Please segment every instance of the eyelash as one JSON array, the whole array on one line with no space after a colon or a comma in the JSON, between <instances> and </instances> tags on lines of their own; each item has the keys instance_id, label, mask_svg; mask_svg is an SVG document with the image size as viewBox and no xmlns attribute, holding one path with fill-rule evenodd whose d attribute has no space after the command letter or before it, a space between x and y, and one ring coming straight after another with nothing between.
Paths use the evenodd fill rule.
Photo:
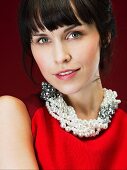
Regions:
<instances>
[{"instance_id":1,"label":"eyelash","mask_svg":"<svg viewBox=\"0 0 127 170\"><path fill-rule=\"evenodd\" d=\"M48 37L40 37L37 41L37 43L44 44L49 42L43 42L41 43L40 41L45 39L49 40Z\"/></svg>"},{"instance_id":2,"label":"eyelash","mask_svg":"<svg viewBox=\"0 0 127 170\"><path fill-rule=\"evenodd\" d=\"M78 31L72 31L71 33L67 34L66 39L66 40L73 39L78 39L84 34L82 32ZM41 37L37 39L37 43L42 44L46 44L51 42L49 38L47 37ZM47 42L39 42L42 40L46 40L47 38ZM76 37L74 37L71 35L76 35ZM71 39L70 36L72 36L72 37Z\"/></svg>"},{"instance_id":3,"label":"eyelash","mask_svg":"<svg viewBox=\"0 0 127 170\"><path fill-rule=\"evenodd\" d=\"M78 36L70 38L66 38L69 39L76 39L80 38L83 34L82 32L78 31L74 31L70 33L67 37L71 36L75 34L75 35L79 35Z\"/></svg>"}]
</instances>

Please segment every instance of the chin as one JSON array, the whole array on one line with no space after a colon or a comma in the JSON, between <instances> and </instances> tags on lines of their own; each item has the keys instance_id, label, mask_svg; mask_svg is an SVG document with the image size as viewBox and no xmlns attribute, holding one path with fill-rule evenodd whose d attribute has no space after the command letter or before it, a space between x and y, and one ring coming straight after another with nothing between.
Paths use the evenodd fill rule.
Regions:
<instances>
[{"instance_id":1,"label":"chin","mask_svg":"<svg viewBox=\"0 0 127 170\"><path fill-rule=\"evenodd\" d=\"M76 93L80 91L80 88L76 87L65 87L67 88L63 87L65 88L60 88L58 89L62 94L67 95L71 95Z\"/></svg>"}]
</instances>

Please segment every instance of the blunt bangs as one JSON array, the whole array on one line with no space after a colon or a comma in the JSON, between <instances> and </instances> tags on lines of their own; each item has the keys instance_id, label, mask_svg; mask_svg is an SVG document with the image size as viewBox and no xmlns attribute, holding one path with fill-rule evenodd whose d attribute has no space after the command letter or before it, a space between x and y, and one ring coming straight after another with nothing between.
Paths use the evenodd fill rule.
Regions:
<instances>
[{"instance_id":1,"label":"blunt bangs","mask_svg":"<svg viewBox=\"0 0 127 170\"><path fill-rule=\"evenodd\" d=\"M32 1L32 4L30 0L29 1L29 9L31 9L31 4L32 6L32 10L29 11L30 16L29 20L29 24L28 26L30 33L39 31L37 30L39 29L43 30L46 28L50 31L52 31L56 29L65 25L80 25L80 23L74 14L72 9L68 0L36 0Z\"/></svg>"},{"instance_id":2,"label":"blunt bangs","mask_svg":"<svg viewBox=\"0 0 127 170\"><path fill-rule=\"evenodd\" d=\"M72 7L71 1L67 0L32 0L34 1L29 0L28 2L27 19L30 22L26 22L27 28L28 26L29 33L36 32L38 32L38 29L44 30L46 28L50 31L52 31L56 29L65 25L67 26L72 25L81 25L80 21L78 19ZM93 23L93 19L88 10L86 6L86 9L84 10L85 22L86 23L88 24Z\"/></svg>"}]
</instances>

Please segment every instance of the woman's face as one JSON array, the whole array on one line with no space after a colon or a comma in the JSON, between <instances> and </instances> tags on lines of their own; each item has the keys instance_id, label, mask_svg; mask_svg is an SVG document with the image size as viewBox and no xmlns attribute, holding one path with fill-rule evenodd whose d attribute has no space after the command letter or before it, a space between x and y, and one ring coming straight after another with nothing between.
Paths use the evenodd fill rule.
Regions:
<instances>
[{"instance_id":1,"label":"woman's face","mask_svg":"<svg viewBox=\"0 0 127 170\"><path fill-rule=\"evenodd\" d=\"M32 53L37 63L44 78L52 85L61 92L66 95L73 94L84 89L96 80L99 75L99 71L100 47L100 37L95 25L81 24L83 25L75 26L74 25L61 27L51 32L46 29L44 31L40 30L32 36L32 40L31 47Z\"/></svg>"}]
</instances>

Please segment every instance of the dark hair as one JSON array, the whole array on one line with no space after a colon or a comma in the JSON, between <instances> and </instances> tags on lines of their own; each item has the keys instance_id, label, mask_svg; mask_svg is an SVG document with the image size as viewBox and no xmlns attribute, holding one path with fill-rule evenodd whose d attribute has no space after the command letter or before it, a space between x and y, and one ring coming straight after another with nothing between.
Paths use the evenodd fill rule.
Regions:
<instances>
[{"instance_id":1,"label":"dark hair","mask_svg":"<svg viewBox=\"0 0 127 170\"><path fill-rule=\"evenodd\" d=\"M115 36L116 31L115 30L115 25L114 18L112 12L112 5L110 1L111 0L55 0L21 0L20 15L19 22L20 28L20 32L23 49L23 61L26 69L27 69L26 60L27 56L31 56L30 57L33 64L33 59L30 48L31 38L32 33L38 31L38 27L39 28L43 30L45 26L48 30L52 31L56 29L60 26L61 27L65 25L79 25L81 24L76 15L74 14L76 9L76 13L80 19L84 22L88 24L95 24L98 31L100 35L101 43L101 48L100 63L99 68L100 66L100 71L103 72L108 65L109 65L111 57L112 45L113 40ZM31 73L32 71L32 65L31 67ZM75 10L73 8L74 6Z\"/></svg>"}]
</instances>

